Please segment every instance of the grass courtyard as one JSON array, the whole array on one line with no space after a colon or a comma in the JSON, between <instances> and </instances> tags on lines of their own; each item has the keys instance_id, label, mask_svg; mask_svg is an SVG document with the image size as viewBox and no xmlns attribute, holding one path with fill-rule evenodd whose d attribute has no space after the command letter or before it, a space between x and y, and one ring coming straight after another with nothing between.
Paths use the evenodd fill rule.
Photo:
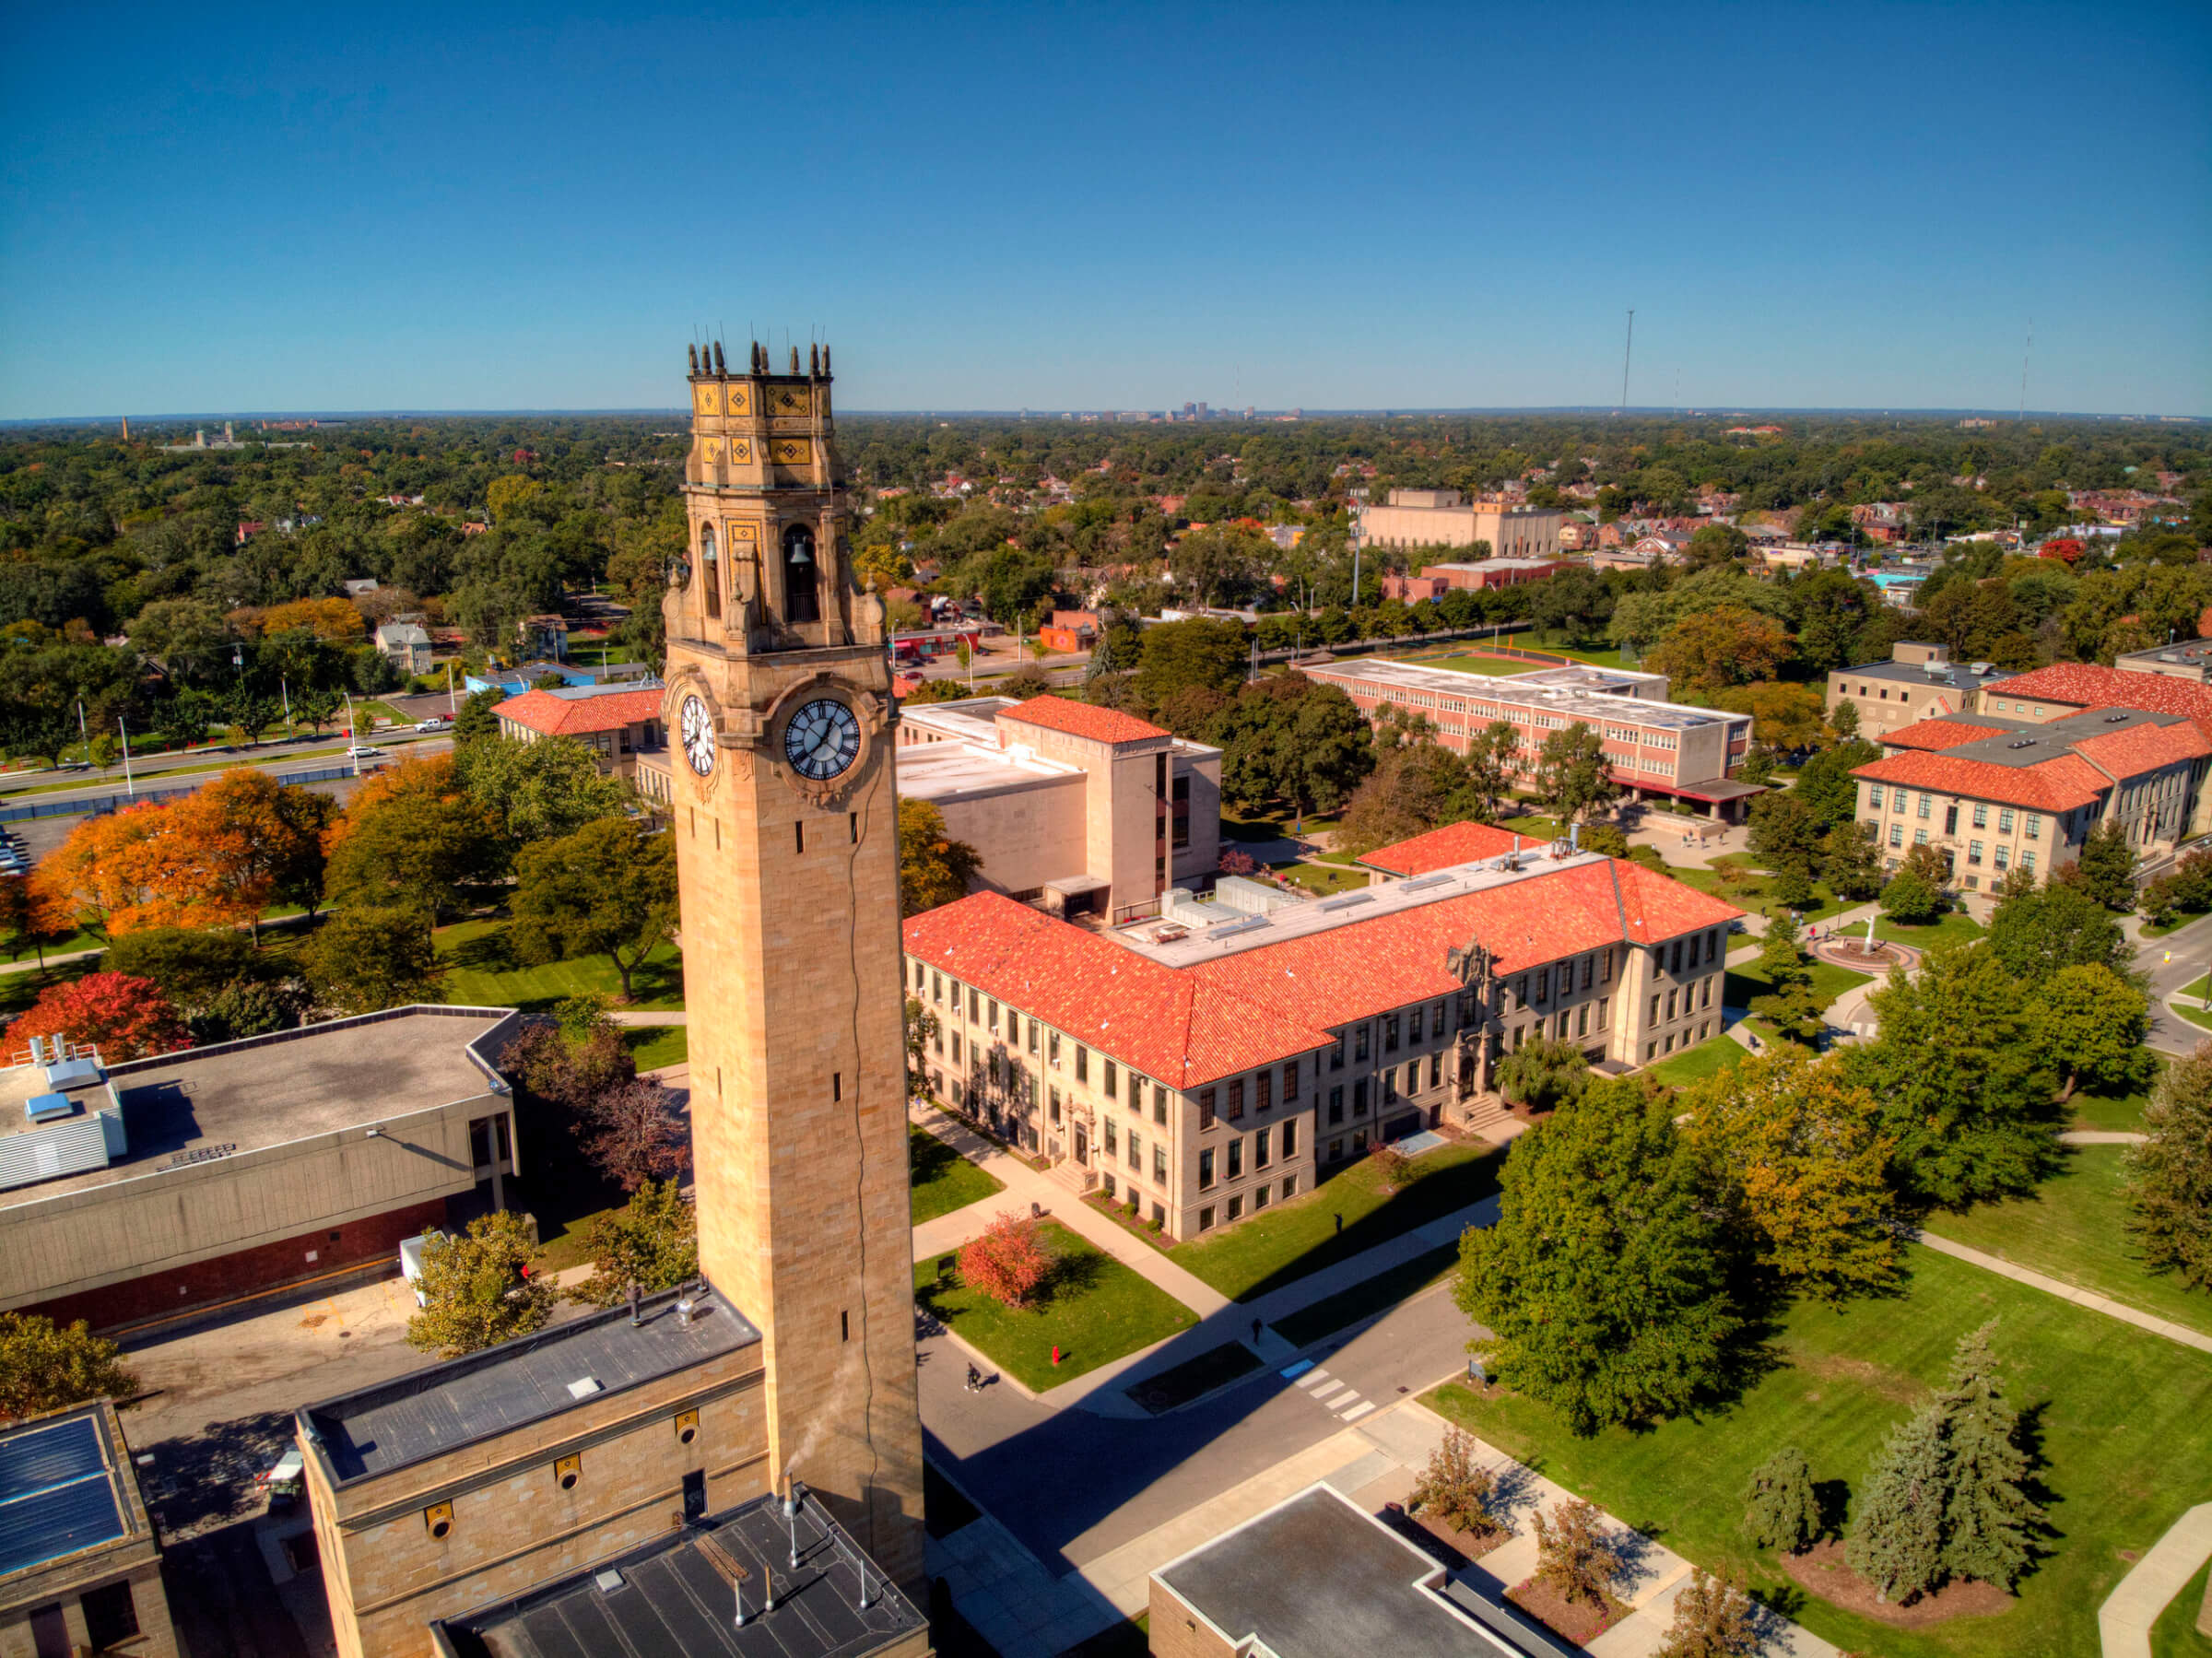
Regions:
<instances>
[{"instance_id":1,"label":"grass courtyard","mask_svg":"<svg viewBox=\"0 0 2212 1658\"><path fill-rule=\"evenodd\" d=\"M1443 1146L1410 1160L1406 1183L1395 1193L1383 1192L1379 1171L1371 1159L1360 1159L1306 1194L1208 1237L1174 1247L1173 1259L1232 1300L1248 1301L1495 1193L1501 1154L1480 1143Z\"/></svg>"},{"instance_id":2,"label":"grass courtyard","mask_svg":"<svg viewBox=\"0 0 2212 1658\"><path fill-rule=\"evenodd\" d=\"M1040 1393L1171 1336L1197 1323L1196 1313L1055 1221L1041 1222L1040 1235L1056 1263L1053 1276L1027 1307L1015 1310L959 1284L956 1255L930 1256L915 1264L916 1302L1030 1390ZM1050 1360L1056 1346L1064 1358L1056 1369Z\"/></svg>"},{"instance_id":3,"label":"grass courtyard","mask_svg":"<svg viewBox=\"0 0 2212 1658\"><path fill-rule=\"evenodd\" d=\"M1895 942L1923 950L1970 941L1982 936L1986 929L1962 911L1953 911L1929 923L1908 923L1896 921L1886 915L1877 916L1875 926L1875 935L1877 941ZM1863 932L1863 928L1853 928L1854 935Z\"/></svg>"},{"instance_id":4,"label":"grass courtyard","mask_svg":"<svg viewBox=\"0 0 2212 1658\"><path fill-rule=\"evenodd\" d=\"M445 1001L458 1005L514 1006L529 1012L549 1012L563 998L588 992L617 998L621 983L611 961L601 956L532 967L515 961L508 938L507 922L480 918L436 929L433 941L438 958L446 970L443 985ZM672 945L663 945L632 974L636 1000L624 1005L640 1010L674 1010L684 1006L680 955Z\"/></svg>"},{"instance_id":5,"label":"grass courtyard","mask_svg":"<svg viewBox=\"0 0 2212 1658\"><path fill-rule=\"evenodd\" d=\"M1859 1300L1838 1310L1802 1305L1783 1317L1774 1343L1781 1362L1734 1405L1637 1433L1617 1429L1578 1440L1547 1409L1500 1391L1485 1396L1451 1383L1424 1397L1441 1413L1711 1570L1733 1561L1801 1624L1848 1650L1896 1658L2073 1658L2100 1651L2096 1609L2132 1562L2212 1486L2212 1358L1962 1263L1913 1248L1911 1278L1900 1296ZM1885 1436L1939 1382L1958 1336L1993 1316L2006 1393L2025 1413L2044 1463L2050 1550L2008 1612L1910 1631L1876 1624L1806 1594L1741 1534L1742 1492L1751 1470L1783 1444L1804 1450L1818 1481L1846 1481L1854 1492Z\"/></svg>"},{"instance_id":6,"label":"grass courtyard","mask_svg":"<svg viewBox=\"0 0 2212 1658\"><path fill-rule=\"evenodd\" d=\"M1722 1072L1734 1069L1750 1056L1748 1051L1732 1036L1724 1032L1648 1067L1648 1074L1668 1087L1682 1088Z\"/></svg>"},{"instance_id":7,"label":"grass courtyard","mask_svg":"<svg viewBox=\"0 0 2212 1658\"><path fill-rule=\"evenodd\" d=\"M948 1145L916 1126L909 1125L912 1219L917 1226L989 1197L1004 1190L1004 1182L959 1154Z\"/></svg>"},{"instance_id":8,"label":"grass courtyard","mask_svg":"<svg viewBox=\"0 0 2212 1658\"><path fill-rule=\"evenodd\" d=\"M1722 997L1728 1007L1747 1007L1753 998L1772 994L1772 981L1759 969L1755 958L1726 969ZM1848 989L1869 982L1875 977L1816 959L1809 966L1809 982L1819 1009L1824 1012ZM1772 1027L1762 1018L1747 1021L1764 1037L1772 1036Z\"/></svg>"},{"instance_id":9,"label":"grass courtyard","mask_svg":"<svg viewBox=\"0 0 2212 1658\"><path fill-rule=\"evenodd\" d=\"M2212 1335L2212 1292L2189 1289L2170 1275L2151 1273L2144 1264L2126 1227L2127 1211L2124 1194L2125 1146L2102 1145L2067 1147L2065 1168L2028 1197L1981 1205L1962 1215L1938 1215L1926 1221L1926 1230Z\"/></svg>"},{"instance_id":10,"label":"grass courtyard","mask_svg":"<svg viewBox=\"0 0 2212 1658\"><path fill-rule=\"evenodd\" d=\"M2194 982L2170 998L2168 1005L2189 1022L2204 1029L2212 1029L2212 1014L2205 1011L2204 1005L2208 991L2212 991L2212 974Z\"/></svg>"},{"instance_id":11,"label":"grass courtyard","mask_svg":"<svg viewBox=\"0 0 2212 1658\"><path fill-rule=\"evenodd\" d=\"M2095 1130L2142 1132L2144 1111L2155 1085L2155 1080L2144 1089L2122 1094L2102 1094L2083 1090L2067 1102L2073 1126ZM2167 1062L2164 1057L2153 1053L2153 1060L2161 1074Z\"/></svg>"}]
</instances>

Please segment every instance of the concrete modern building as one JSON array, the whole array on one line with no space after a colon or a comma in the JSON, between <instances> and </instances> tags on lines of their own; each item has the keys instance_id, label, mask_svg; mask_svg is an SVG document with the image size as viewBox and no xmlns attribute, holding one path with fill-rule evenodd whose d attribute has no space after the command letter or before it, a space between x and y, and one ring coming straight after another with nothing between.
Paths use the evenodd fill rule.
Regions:
<instances>
[{"instance_id":1,"label":"concrete modern building","mask_svg":"<svg viewBox=\"0 0 2212 1658\"><path fill-rule=\"evenodd\" d=\"M1533 507L1498 498L1469 499L1457 489L1393 489L1386 505L1360 504L1356 510L1362 539L1368 546L1405 549L1437 547L1468 547L1480 540L1488 543L1493 559L1554 559L1560 554L1559 533L1566 517L1564 510Z\"/></svg>"},{"instance_id":2,"label":"concrete modern building","mask_svg":"<svg viewBox=\"0 0 2212 1658\"><path fill-rule=\"evenodd\" d=\"M1995 888L2015 868L2041 875L2078 858L2087 833L2107 820L2122 824L2147 871L2154 873L2182 841L2212 829L2212 805L2204 783L2212 768L2212 743L2195 723L2177 713L2111 709L2043 721L1987 713L1939 716L1884 735L1885 758L1856 769L1859 821L1872 829L1888 867L1900 864L1914 845L1934 845L1947 856L1955 882L1970 892Z\"/></svg>"},{"instance_id":3,"label":"concrete modern building","mask_svg":"<svg viewBox=\"0 0 2212 1658\"><path fill-rule=\"evenodd\" d=\"M641 797L665 808L671 796L670 762L662 714L663 688L656 684L642 688L617 686L527 691L499 703L494 710L502 735L524 743L559 738L578 743L594 753L600 772L630 781Z\"/></svg>"},{"instance_id":4,"label":"concrete modern building","mask_svg":"<svg viewBox=\"0 0 2212 1658\"><path fill-rule=\"evenodd\" d=\"M142 1499L128 1450L112 1404L101 1400L42 1415L0 1429L0 1653L6 1658L76 1658L76 1654L114 1653L137 1658L179 1658L162 1579L159 1541Z\"/></svg>"},{"instance_id":5,"label":"concrete modern building","mask_svg":"<svg viewBox=\"0 0 2212 1658\"><path fill-rule=\"evenodd\" d=\"M1154 911L1169 888L1210 883L1219 859L1220 749L1183 740L1129 714L1042 695L1027 702L994 696L905 708L898 728L897 779L900 797L928 800L943 812L949 833L982 853L979 886L1066 916L1090 914L1120 920Z\"/></svg>"},{"instance_id":6,"label":"concrete modern building","mask_svg":"<svg viewBox=\"0 0 2212 1658\"><path fill-rule=\"evenodd\" d=\"M1389 708L1418 712L1434 726L1441 745L1465 754L1469 739L1498 721L1508 723L1520 734L1523 776L1526 776L1547 735L1571 724L1587 724L1601 732L1614 778L1637 800L1659 795L1692 803L1714 817L1736 820L1759 788L1735 779L1750 745L1751 716L1666 702L1664 676L1585 666L1561 667L1502 676L1471 675L1400 660L1355 659L1299 667L1298 671L1344 689L1362 711L1378 720Z\"/></svg>"},{"instance_id":7,"label":"concrete modern building","mask_svg":"<svg viewBox=\"0 0 2212 1658\"><path fill-rule=\"evenodd\" d=\"M1049 1160L1053 1175L1077 1193L1101 1192L1180 1241L1299 1197L1371 1143L1449 1123L1478 1132L1505 1111L1491 1083L1495 1060L1537 1035L1571 1042L1615 1069L1644 1064L1691 1045L1718 1030L1721 964L1737 910L1641 866L1556 846L1483 858L1360 891L1257 909L1218 903L1211 923L1179 903L1167 917L1097 935L985 892L905 922L906 987L938 1020L928 1071L931 1094L1009 1143Z\"/></svg>"},{"instance_id":8,"label":"concrete modern building","mask_svg":"<svg viewBox=\"0 0 2212 1658\"><path fill-rule=\"evenodd\" d=\"M2120 672L2178 678L2202 685L2212 683L2212 641L2199 639L2116 656L2113 665Z\"/></svg>"},{"instance_id":9,"label":"concrete modern building","mask_svg":"<svg viewBox=\"0 0 2212 1658\"><path fill-rule=\"evenodd\" d=\"M90 1050L21 1055L0 1074L0 1304L106 1329L143 1327L207 1311L273 1288L390 1268L401 1241L488 1202L498 1207L515 1165L510 1090L494 1067L520 1016L508 1009L414 1006L333 1021L244 1041L104 1065Z\"/></svg>"},{"instance_id":10,"label":"concrete modern building","mask_svg":"<svg viewBox=\"0 0 2212 1658\"><path fill-rule=\"evenodd\" d=\"M1881 742L1885 732L1926 719L1974 711L1982 695L2013 676L1987 663L1954 664L1945 644L1921 641L1900 641L1892 647L1892 660L1831 670L1828 677L1826 708L1830 715L1846 700L1857 709L1858 735L1869 741Z\"/></svg>"}]
</instances>

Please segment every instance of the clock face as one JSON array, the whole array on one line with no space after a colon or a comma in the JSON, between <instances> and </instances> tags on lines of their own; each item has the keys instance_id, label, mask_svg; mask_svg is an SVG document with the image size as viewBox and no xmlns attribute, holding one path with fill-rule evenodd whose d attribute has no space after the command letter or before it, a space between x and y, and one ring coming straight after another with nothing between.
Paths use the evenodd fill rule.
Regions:
<instances>
[{"instance_id":1,"label":"clock face","mask_svg":"<svg viewBox=\"0 0 2212 1658\"><path fill-rule=\"evenodd\" d=\"M686 758L695 772L703 777L711 772L715 760L716 742L712 716L704 701L696 695L685 698L680 712L680 739Z\"/></svg>"},{"instance_id":2,"label":"clock face","mask_svg":"<svg viewBox=\"0 0 2212 1658\"><path fill-rule=\"evenodd\" d=\"M836 777L848 769L857 758L861 734L856 717L843 702L831 699L819 699L805 704L794 714L784 728L783 747L787 761L803 776L817 782Z\"/></svg>"}]
</instances>

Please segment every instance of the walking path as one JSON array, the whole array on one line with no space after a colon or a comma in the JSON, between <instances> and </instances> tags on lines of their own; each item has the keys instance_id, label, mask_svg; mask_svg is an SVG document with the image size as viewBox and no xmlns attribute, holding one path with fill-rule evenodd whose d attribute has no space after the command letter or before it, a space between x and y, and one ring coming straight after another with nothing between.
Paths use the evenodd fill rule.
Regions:
<instances>
[{"instance_id":1,"label":"walking path","mask_svg":"<svg viewBox=\"0 0 2212 1658\"><path fill-rule=\"evenodd\" d=\"M606 1016L611 1022L618 1026L639 1027L688 1026L688 1012L683 1010L641 1011L610 1010Z\"/></svg>"},{"instance_id":2,"label":"walking path","mask_svg":"<svg viewBox=\"0 0 2212 1658\"><path fill-rule=\"evenodd\" d=\"M2150 1630L2161 1614L2212 1555L2212 1502L2189 1509L2116 1586L2098 1611L2103 1658L2151 1658ZM2201 1613L2195 1626L2202 1632L2207 1620Z\"/></svg>"},{"instance_id":3,"label":"walking path","mask_svg":"<svg viewBox=\"0 0 2212 1658\"><path fill-rule=\"evenodd\" d=\"M2212 1336L2138 1310L2097 1293L2065 1282L1932 1233L1917 1231L1907 1234L1914 1241L1940 1252L2206 1353L2212 1353Z\"/></svg>"},{"instance_id":4,"label":"walking path","mask_svg":"<svg viewBox=\"0 0 2212 1658\"><path fill-rule=\"evenodd\" d=\"M1469 1228L1494 1224L1500 1201L1494 1195L1427 1223L1249 1302L1235 1302L1023 1160L934 1108L916 1106L911 1115L915 1123L1005 1182L1006 1190L914 1228L913 1251L916 1260L948 1252L981 1233L995 1214L1030 1203L1199 1314L1198 1324L1161 1342L1087 1372L1038 1396L1001 1371L1001 1381L1027 1396L1055 1406L1079 1405L1096 1415L1140 1419L1148 1415L1123 1391L1131 1383L1222 1346L1242 1343L1268 1364L1287 1364L1299 1350L1272 1328L1272 1323L1452 1242ZM1331 1401L1331 1409L1361 1414L1357 1394ZM948 1329L947 1335L983 1366L997 1367Z\"/></svg>"},{"instance_id":5,"label":"walking path","mask_svg":"<svg viewBox=\"0 0 2212 1658\"><path fill-rule=\"evenodd\" d=\"M2129 1131L2073 1130L2061 1133L2057 1137L2062 1144L2080 1146L2121 1145L2134 1145L2146 1143L2148 1137L2145 1133Z\"/></svg>"}]
</instances>

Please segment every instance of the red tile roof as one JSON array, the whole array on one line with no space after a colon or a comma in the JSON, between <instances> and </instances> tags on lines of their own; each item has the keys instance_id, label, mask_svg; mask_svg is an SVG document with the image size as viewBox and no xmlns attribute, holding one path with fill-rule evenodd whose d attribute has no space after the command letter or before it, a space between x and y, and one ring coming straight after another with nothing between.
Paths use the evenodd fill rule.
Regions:
<instances>
[{"instance_id":1,"label":"red tile roof","mask_svg":"<svg viewBox=\"0 0 2212 1658\"><path fill-rule=\"evenodd\" d=\"M547 735L578 735L613 730L659 718L665 693L661 688L605 693L580 699L563 699L548 691L534 689L500 701L494 710L499 717Z\"/></svg>"},{"instance_id":2,"label":"red tile roof","mask_svg":"<svg viewBox=\"0 0 2212 1658\"><path fill-rule=\"evenodd\" d=\"M1388 874L1410 877L1434 870L1511 853L1517 843L1533 846L1534 841L1485 824L1468 821L1449 825L1370 853L1356 862Z\"/></svg>"},{"instance_id":3,"label":"red tile roof","mask_svg":"<svg viewBox=\"0 0 2212 1658\"><path fill-rule=\"evenodd\" d=\"M905 921L904 949L941 971L1044 1020L1065 1033L1119 1059L1133 1069L1180 1089L1328 1046L1333 1038L1267 1007L1243 1001L1222 989L999 894L984 891Z\"/></svg>"},{"instance_id":4,"label":"red tile roof","mask_svg":"<svg viewBox=\"0 0 2212 1658\"><path fill-rule=\"evenodd\" d=\"M1175 970L997 894L980 893L904 923L907 952L1171 1086L1192 1086L1330 1044L1328 1028L1425 999L1456 994L1460 982L1446 970L1446 950L1478 939L1490 952L1498 970L1509 973L1616 943L1647 945L1734 921L1741 911L1637 864L1607 858Z\"/></svg>"},{"instance_id":5,"label":"red tile roof","mask_svg":"<svg viewBox=\"0 0 2212 1658\"><path fill-rule=\"evenodd\" d=\"M2059 664L2011 677L1987 693L1991 700L2022 699L2065 704L2083 709L2128 708L2177 714L2193 720L2207 736L2212 736L2212 688L2190 681L2084 664Z\"/></svg>"},{"instance_id":6,"label":"red tile roof","mask_svg":"<svg viewBox=\"0 0 2212 1658\"><path fill-rule=\"evenodd\" d=\"M1855 768L1853 775L1873 782L1890 783L2037 810L2061 812L2094 803L2112 783L2086 761L2067 752L2031 766L2017 767L1947 754L1910 751Z\"/></svg>"},{"instance_id":7,"label":"red tile roof","mask_svg":"<svg viewBox=\"0 0 2212 1658\"><path fill-rule=\"evenodd\" d=\"M2009 728L1994 725L1985 725L1957 719L1927 719L1879 735L1878 741L1888 747L1917 750L1943 750L2003 734Z\"/></svg>"},{"instance_id":8,"label":"red tile roof","mask_svg":"<svg viewBox=\"0 0 2212 1658\"><path fill-rule=\"evenodd\" d=\"M2190 722L2183 721L2169 725L2155 725L2147 723L2074 741L2072 749L2104 771L2124 780L2159 770L2167 766L2212 756L2212 742Z\"/></svg>"},{"instance_id":9,"label":"red tile roof","mask_svg":"<svg viewBox=\"0 0 2212 1658\"><path fill-rule=\"evenodd\" d=\"M1161 728L1121 711L1042 694L998 715L1000 719L1023 723L1100 742L1113 744L1166 737L1171 735Z\"/></svg>"}]
</instances>

